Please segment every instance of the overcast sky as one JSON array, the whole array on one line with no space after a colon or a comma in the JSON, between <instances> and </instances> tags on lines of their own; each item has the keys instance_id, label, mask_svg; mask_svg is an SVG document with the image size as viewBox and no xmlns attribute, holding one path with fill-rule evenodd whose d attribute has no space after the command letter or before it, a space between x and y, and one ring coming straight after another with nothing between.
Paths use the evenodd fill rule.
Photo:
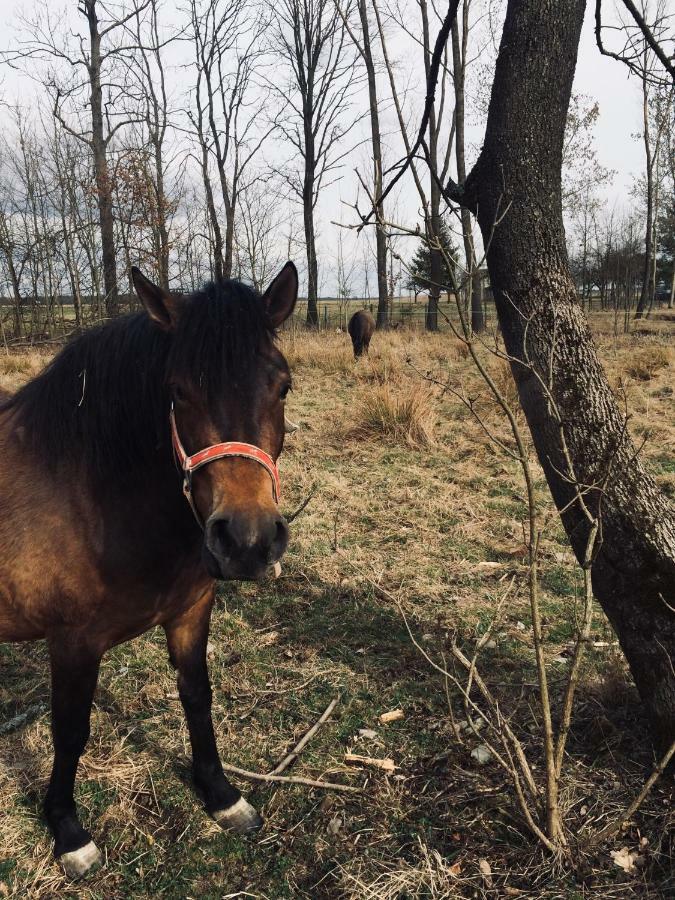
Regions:
<instances>
[{"instance_id":1,"label":"overcast sky","mask_svg":"<svg viewBox=\"0 0 675 900\"><path fill-rule=\"evenodd\" d=\"M594 131L599 162L618 173L606 191L607 203L627 210L632 200L628 193L634 176L639 174L644 164L642 143L634 137L641 129L641 111L638 87L634 78L629 79L627 69L617 62L601 56L596 46L593 28L593 3L589 1L582 36L574 90L598 100L601 114ZM354 202L356 190L355 165L368 172L366 149L356 151L344 168L342 181L326 189L318 209L318 247L323 273L323 293L334 291L336 232L330 222L337 219L347 222L350 214L341 201ZM5 68L0 94L7 103L19 102L28 107L34 102L36 85L14 70ZM15 3L5 1L0 12L0 21L3 25L1 43L6 48L16 44L20 34L17 30L17 12L22 10L29 15L36 5L34 0ZM411 83L418 86L417 110L421 109L424 95L420 69L406 72L404 61L396 76L402 81L410 73ZM171 82L176 98L190 89L190 70L172 72ZM48 0L50 11L61 22L69 20L82 26L83 20L76 12L76 0L65 5L62 18L55 14L59 6ZM418 205L413 187L406 187L399 194L399 209L416 211ZM362 250L355 247L353 233L344 234L346 252L354 258L363 256ZM408 57L401 41L394 37L392 47L403 61L413 56L418 63L419 52ZM167 2L162 15L167 22L178 21L174 4ZM482 133L475 127L469 127L468 140L478 148ZM393 135L396 129L392 112L382 117ZM368 121L366 116L359 126L363 139L368 136ZM0 106L0 124L9 113ZM367 99L364 91L357 102L363 106ZM414 248L402 249L405 256L411 256ZM614 0L608 0L608 17ZM392 137L391 158L396 155ZM411 11L415 10L414 0L409 0ZM675 10L675 0L668 0Z\"/></svg>"}]
</instances>

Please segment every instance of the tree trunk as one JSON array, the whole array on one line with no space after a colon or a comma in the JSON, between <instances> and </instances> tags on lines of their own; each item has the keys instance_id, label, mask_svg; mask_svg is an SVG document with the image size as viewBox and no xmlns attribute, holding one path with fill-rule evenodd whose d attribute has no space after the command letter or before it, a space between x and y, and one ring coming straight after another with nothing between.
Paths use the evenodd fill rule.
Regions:
<instances>
[{"instance_id":1,"label":"tree trunk","mask_svg":"<svg viewBox=\"0 0 675 900\"><path fill-rule=\"evenodd\" d=\"M213 233L213 240L212 244L213 256L212 277L220 281L223 277L223 244L222 233L219 223L208 168L208 149L205 138L200 129L199 136L201 147L201 166L208 216Z\"/></svg>"},{"instance_id":2,"label":"tree trunk","mask_svg":"<svg viewBox=\"0 0 675 900\"><path fill-rule=\"evenodd\" d=\"M20 282L12 256L12 247L1 245L5 253L7 266L11 281L14 301L14 336L20 339L23 335L23 316L22 311L23 303L23 299L21 295Z\"/></svg>"},{"instance_id":3,"label":"tree trunk","mask_svg":"<svg viewBox=\"0 0 675 900\"><path fill-rule=\"evenodd\" d=\"M366 0L359 0L358 9L362 28L363 40L362 53L366 67L369 95L373 164L373 194L376 199L382 196L382 162L381 139L376 80L376 76L370 40ZM376 326L379 329L388 327L390 316L387 277L387 243L383 224L384 212L383 204L379 201L376 205L376 256L378 295L378 304Z\"/></svg>"},{"instance_id":4,"label":"tree trunk","mask_svg":"<svg viewBox=\"0 0 675 900\"><path fill-rule=\"evenodd\" d=\"M488 251L487 258L499 321L508 353L517 360L528 359L528 366L513 362L512 369L537 453L577 559L583 557L589 528L568 478L565 443L577 483L589 486L585 499L592 511L601 514L602 538L592 569L594 592L618 635L659 746L669 744L675 736L675 596L675 512L639 459L601 365L569 271L562 216L561 175L563 136L586 0L509 0L490 104L484 146L465 187L455 193L476 212ZM547 384L561 419L556 418L542 384ZM503 219L493 232L494 223L507 208Z\"/></svg>"},{"instance_id":5,"label":"tree trunk","mask_svg":"<svg viewBox=\"0 0 675 900\"><path fill-rule=\"evenodd\" d=\"M157 219L156 228L158 240L158 266L159 284L164 290L169 291L169 267L170 245L167 224L167 201L164 182L163 159L163 148L161 139L157 136L153 142L155 158L156 180L156 211Z\"/></svg>"},{"instance_id":6,"label":"tree trunk","mask_svg":"<svg viewBox=\"0 0 675 900\"><path fill-rule=\"evenodd\" d=\"M319 322L317 301L318 295L318 270L315 243L314 221L313 217L314 205L314 183L315 171L314 138L312 131L312 119L306 112L304 118L305 142L305 166L303 190L303 216L308 276L307 289L307 307L306 324L311 327L318 328Z\"/></svg>"},{"instance_id":7,"label":"tree trunk","mask_svg":"<svg viewBox=\"0 0 675 900\"><path fill-rule=\"evenodd\" d=\"M104 125L102 103L101 70L101 39L98 29L98 20L96 12L96 0L86 0L84 7L89 26L90 38L90 59L88 70L90 85L90 99L92 123L92 137L91 144L94 162L101 240L106 312L110 318L118 314L118 294L112 196L107 160L107 143L104 137Z\"/></svg>"},{"instance_id":8,"label":"tree trunk","mask_svg":"<svg viewBox=\"0 0 675 900\"><path fill-rule=\"evenodd\" d=\"M642 317L649 298L649 292L650 272L653 252L652 247L653 223L653 163L649 127L649 100L647 76L646 48L645 50L645 67L642 77L643 103L643 139L645 147L646 161L646 199L645 252L641 292L635 315L636 320Z\"/></svg>"},{"instance_id":9,"label":"tree trunk","mask_svg":"<svg viewBox=\"0 0 675 900\"><path fill-rule=\"evenodd\" d=\"M318 270L315 246L313 211L311 207L305 206L303 211L304 215L304 226L308 272L307 293L307 308L306 325L317 328L319 323L317 302L318 294Z\"/></svg>"},{"instance_id":10,"label":"tree trunk","mask_svg":"<svg viewBox=\"0 0 675 900\"><path fill-rule=\"evenodd\" d=\"M226 229L225 234L225 251L224 258L223 277L227 279L232 278L233 264L234 231L235 225L235 204L234 192L233 191L231 201L225 204Z\"/></svg>"},{"instance_id":11,"label":"tree trunk","mask_svg":"<svg viewBox=\"0 0 675 900\"><path fill-rule=\"evenodd\" d=\"M430 257L429 290L425 321L426 330L438 331L438 308L443 268L443 261L441 252L437 245L441 237L441 223L440 208L441 194L438 182L439 173L438 162L438 147L439 127L436 111L436 101L431 104L429 115L429 164L431 168L429 202L425 224ZM420 6L423 28L423 39L425 72L428 79L430 68L430 51L431 47L427 6L423 1Z\"/></svg>"},{"instance_id":12,"label":"tree trunk","mask_svg":"<svg viewBox=\"0 0 675 900\"><path fill-rule=\"evenodd\" d=\"M468 30L468 1L464 0L462 40L461 45L457 16L452 25L452 41L453 75L455 98L456 158L458 179L461 184L466 180L465 143L465 89L466 57ZM465 254L467 277L471 300L471 325L472 333L482 332L485 328L482 293L479 287L480 276L474 271L477 267L473 238L471 216L469 210L462 206L461 213L462 232Z\"/></svg>"},{"instance_id":13,"label":"tree trunk","mask_svg":"<svg viewBox=\"0 0 675 900\"><path fill-rule=\"evenodd\" d=\"M440 251L433 247L440 233L440 216L437 210L440 205L435 203L434 193L438 193L432 183L431 194L431 203L432 213L428 230L430 261L430 283L425 320L425 326L427 331L438 331L438 305L440 294L440 284L442 276L442 259Z\"/></svg>"}]
</instances>

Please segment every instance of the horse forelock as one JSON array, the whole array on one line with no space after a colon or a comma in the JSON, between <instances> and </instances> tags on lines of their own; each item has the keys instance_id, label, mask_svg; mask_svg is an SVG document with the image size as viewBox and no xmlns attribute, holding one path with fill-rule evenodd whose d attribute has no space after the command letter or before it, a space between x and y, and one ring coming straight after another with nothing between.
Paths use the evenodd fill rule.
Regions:
<instances>
[{"instance_id":1,"label":"horse forelock","mask_svg":"<svg viewBox=\"0 0 675 900\"><path fill-rule=\"evenodd\" d=\"M233 386L252 376L256 360L260 351L277 337L268 317L265 304L261 296L251 288L237 281L210 282L201 290L187 298L180 315L168 360L168 372L187 379L202 389L211 401L229 385Z\"/></svg>"}]
</instances>

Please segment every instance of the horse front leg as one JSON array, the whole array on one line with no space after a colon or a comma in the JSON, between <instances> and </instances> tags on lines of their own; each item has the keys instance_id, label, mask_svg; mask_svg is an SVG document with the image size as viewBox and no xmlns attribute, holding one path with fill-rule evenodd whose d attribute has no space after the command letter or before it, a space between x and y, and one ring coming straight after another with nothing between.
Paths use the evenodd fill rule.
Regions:
<instances>
[{"instance_id":1,"label":"horse front leg","mask_svg":"<svg viewBox=\"0 0 675 900\"><path fill-rule=\"evenodd\" d=\"M223 828L231 828L241 833L259 829L263 823L262 818L225 776L217 749L211 715L212 693L208 674L206 652L211 611L214 599L214 589L207 592L192 608L164 625L171 663L176 668L179 695L185 712L192 749L194 783L209 813Z\"/></svg>"},{"instance_id":2,"label":"horse front leg","mask_svg":"<svg viewBox=\"0 0 675 900\"><path fill-rule=\"evenodd\" d=\"M51 667L51 689L52 731L54 751L53 769L44 803L44 813L55 840L54 853L70 878L80 878L102 861L102 857L91 836L79 822L73 794L78 763L89 737L91 707L98 676L101 654L68 633L60 633L48 639Z\"/></svg>"}]
</instances>

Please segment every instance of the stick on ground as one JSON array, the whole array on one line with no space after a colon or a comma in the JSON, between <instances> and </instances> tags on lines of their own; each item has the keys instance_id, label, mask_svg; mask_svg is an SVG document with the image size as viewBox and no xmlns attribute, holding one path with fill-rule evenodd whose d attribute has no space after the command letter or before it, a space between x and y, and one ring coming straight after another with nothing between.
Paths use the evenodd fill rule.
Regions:
<instances>
[{"instance_id":1,"label":"stick on ground","mask_svg":"<svg viewBox=\"0 0 675 900\"><path fill-rule=\"evenodd\" d=\"M246 770L227 764L223 764L223 769L227 772L237 775L248 780L277 783L294 784L302 785L316 788L333 790L354 793L361 793L361 788L359 787L310 779L302 777L297 777L258 773Z\"/></svg>"},{"instance_id":2,"label":"stick on ground","mask_svg":"<svg viewBox=\"0 0 675 900\"><path fill-rule=\"evenodd\" d=\"M338 698L334 698L319 719L309 730L290 753L284 758L269 775L277 776L287 769L297 758L302 750L325 722L329 718L338 702Z\"/></svg>"}]
</instances>

